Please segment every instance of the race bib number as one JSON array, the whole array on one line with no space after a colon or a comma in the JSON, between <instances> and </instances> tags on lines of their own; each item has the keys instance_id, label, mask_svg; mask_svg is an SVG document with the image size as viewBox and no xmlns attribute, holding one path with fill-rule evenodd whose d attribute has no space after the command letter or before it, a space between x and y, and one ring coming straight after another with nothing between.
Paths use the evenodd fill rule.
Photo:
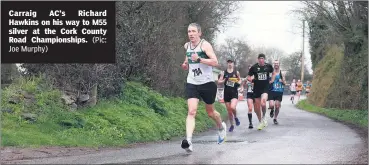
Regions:
<instances>
[{"instance_id":1,"label":"race bib number","mask_svg":"<svg viewBox=\"0 0 369 165\"><path fill-rule=\"evenodd\" d=\"M267 80L267 74L265 73L258 73L258 80Z\"/></svg>"},{"instance_id":2,"label":"race bib number","mask_svg":"<svg viewBox=\"0 0 369 165\"><path fill-rule=\"evenodd\" d=\"M251 83L249 84L248 85L248 91L246 92L251 93L253 92L253 87Z\"/></svg>"},{"instance_id":3,"label":"race bib number","mask_svg":"<svg viewBox=\"0 0 369 165\"><path fill-rule=\"evenodd\" d=\"M282 88L281 84L279 83L275 83L274 86L275 90L276 89Z\"/></svg>"},{"instance_id":4,"label":"race bib number","mask_svg":"<svg viewBox=\"0 0 369 165\"><path fill-rule=\"evenodd\" d=\"M227 81L226 85L232 87L234 87L235 83L231 81Z\"/></svg>"},{"instance_id":5,"label":"race bib number","mask_svg":"<svg viewBox=\"0 0 369 165\"><path fill-rule=\"evenodd\" d=\"M192 71L194 75L194 77L196 77L202 74L202 72L200 68L196 68L198 69L193 69Z\"/></svg>"}]
</instances>

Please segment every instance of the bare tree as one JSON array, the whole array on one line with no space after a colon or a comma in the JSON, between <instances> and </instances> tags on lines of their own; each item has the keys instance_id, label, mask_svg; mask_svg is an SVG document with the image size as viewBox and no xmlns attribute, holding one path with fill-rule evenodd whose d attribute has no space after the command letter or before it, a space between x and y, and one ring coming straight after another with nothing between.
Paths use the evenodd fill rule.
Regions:
<instances>
[{"instance_id":1,"label":"bare tree","mask_svg":"<svg viewBox=\"0 0 369 165\"><path fill-rule=\"evenodd\" d=\"M113 97L121 94L121 88L126 80L131 81L138 81L143 83L158 90L164 94L182 96L184 91L183 85L186 80L186 72L181 70L180 65L183 61L185 53L183 47L184 43L188 41L187 34L187 27L190 23L195 22L199 23L202 27L204 38L211 42L214 38L214 34L237 8L237 2L213 1L185 2L158 2L136 1L122 1L116 3L116 64L25 64L21 65L26 69L26 75L37 75L42 74L53 84L63 90L69 90L78 93L96 93L101 97Z\"/></svg>"},{"instance_id":2,"label":"bare tree","mask_svg":"<svg viewBox=\"0 0 369 165\"><path fill-rule=\"evenodd\" d=\"M234 60L236 69L239 71L241 76L244 77L247 75L248 70L248 66L252 64L253 63L249 60L251 57L251 53L252 51L249 45L244 40L233 38L230 38L226 39L226 44L220 45L217 50L217 52L221 67L224 71L227 67L227 63L225 62L229 59L230 59Z\"/></svg>"},{"instance_id":3,"label":"bare tree","mask_svg":"<svg viewBox=\"0 0 369 165\"><path fill-rule=\"evenodd\" d=\"M301 75L301 52L296 52L286 56L285 56L280 59L280 67L282 71L285 71L285 75L284 75L287 81L292 81L292 79L300 79ZM307 66L305 63L304 76L304 80L309 81L313 80L312 79L312 75L308 72Z\"/></svg>"},{"instance_id":4,"label":"bare tree","mask_svg":"<svg viewBox=\"0 0 369 165\"><path fill-rule=\"evenodd\" d=\"M272 64L273 59L274 60L279 60L283 57L286 56L286 53L282 50L278 48L274 47L259 47L254 50L257 52L262 53L266 55L266 61L271 64Z\"/></svg>"}]
</instances>

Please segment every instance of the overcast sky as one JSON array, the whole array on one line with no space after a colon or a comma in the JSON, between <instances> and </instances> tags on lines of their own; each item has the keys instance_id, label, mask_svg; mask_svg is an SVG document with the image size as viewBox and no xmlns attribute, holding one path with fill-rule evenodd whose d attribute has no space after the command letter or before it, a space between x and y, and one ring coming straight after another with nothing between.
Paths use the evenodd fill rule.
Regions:
<instances>
[{"instance_id":1,"label":"overcast sky","mask_svg":"<svg viewBox=\"0 0 369 165\"><path fill-rule=\"evenodd\" d=\"M243 6L232 15L238 17L238 19L234 24L230 25L224 31L217 35L216 43L219 44L224 43L224 39L228 37L241 37L247 40L251 47L257 47L261 46L268 47L275 47L280 49L289 54L298 51L302 51L302 22L291 10L301 7L301 2L297 1L246 1L242 2L238 2ZM311 73L311 63L309 51L309 46L307 32L307 25L305 24L305 59Z\"/></svg>"}]
</instances>

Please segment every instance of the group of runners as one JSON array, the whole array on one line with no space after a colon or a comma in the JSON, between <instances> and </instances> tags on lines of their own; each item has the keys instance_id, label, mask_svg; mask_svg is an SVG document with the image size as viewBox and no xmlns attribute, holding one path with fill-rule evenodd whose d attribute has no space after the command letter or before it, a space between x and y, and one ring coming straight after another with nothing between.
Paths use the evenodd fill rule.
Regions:
<instances>
[{"instance_id":1,"label":"group of runners","mask_svg":"<svg viewBox=\"0 0 369 165\"><path fill-rule=\"evenodd\" d=\"M258 55L258 62L249 67L247 79L242 81L240 73L234 69L234 62L231 58L227 60L228 68L221 73L218 82L220 84L224 84L224 101L227 109L230 126L228 131L232 132L236 126L240 126L240 121L237 115L236 107L238 100L238 88L242 93L245 85L247 93L249 128L253 129L252 118L253 107L259 122L257 129L261 130L268 125L266 116L267 108L267 101L269 101L270 116L273 120L274 124L278 124L277 118L280 109L283 96L284 87L286 84L285 78L280 69L278 60L273 61L273 66L265 62L266 56L262 53ZM224 142L227 134L227 125L222 119L219 112L215 110L214 104L217 92L217 85L214 80L213 75L213 67L218 66L218 61L211 44L205 40L201 38L201 27L195 23L191 23L188 27L188 35L190 42L184 43L184 48L186 52L185 60L181 66L184 70L188 70L186 89L186 94L188 106L188 113L186 121L186 139L182 140L181 147L188 152L193 152L192 136L195 128L195 117L200 99L205 103L205 108L208 116L215 121L218 129L218 134L217 143L220 144ZM294 90L299 94L301 93L302 83L293 81L290 86L291 92L291 101L294 100Z\"/></svg>"},{"instance_id":2,"label":"group of runners","mask_svg":"<svg viewBox=\"0 0 369 165\"><path fill-rule=\"evenodd\" d=\"M302 94L303 89L305 89L306 97L308 97L309 96L312 85L309 80L308 82L307 80L307 83L305 84L302 83L301 80L295 81L297 80L293 79L291 84L290 85L291 96L290 99L292 102L293 105L294 103L294 97L297 93L298 100L300 100L301 92Z\"/></svg>"}]
</instances>

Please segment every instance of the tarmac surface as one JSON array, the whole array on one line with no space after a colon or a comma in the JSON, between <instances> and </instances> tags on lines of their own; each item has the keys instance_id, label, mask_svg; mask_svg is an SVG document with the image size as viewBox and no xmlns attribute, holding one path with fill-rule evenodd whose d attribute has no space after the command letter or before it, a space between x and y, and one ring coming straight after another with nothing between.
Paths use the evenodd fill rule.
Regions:
<instances>
[{"instance_id":1,"label":"tarmac surface","mask_svg":"<svg viewBox=\"0 0 369 165\"><path fill-rule=\"evenodd\" d=\"M347 126L320 115L297 109L290 101L288 96L283 96L282 107L278 117L279 125L274 125L272 120L269 116L269 109L267 112L268 126L260 131L256 129L258 122L255 113L253 113L253 119L254 129L248 129L247 106L246 101L240 101L237 108L241 125L236 127L233 132L227 132L227 141L220 145L216 144L216 130L211 130L207 132L196 135L193 139L194 152L190 153L185 152L180 146L181 140L183 140L178 138L171 141L139 145L129 148L110 150L106 150L94 153L56 157L49 157L33 159L4 161L1 163L42 164L114 164L118 163L139 164L233 164L237 163L248 164L328 164L368 164L368 146L363 137L353 129Z\"/></svg>"}]
</instances>

